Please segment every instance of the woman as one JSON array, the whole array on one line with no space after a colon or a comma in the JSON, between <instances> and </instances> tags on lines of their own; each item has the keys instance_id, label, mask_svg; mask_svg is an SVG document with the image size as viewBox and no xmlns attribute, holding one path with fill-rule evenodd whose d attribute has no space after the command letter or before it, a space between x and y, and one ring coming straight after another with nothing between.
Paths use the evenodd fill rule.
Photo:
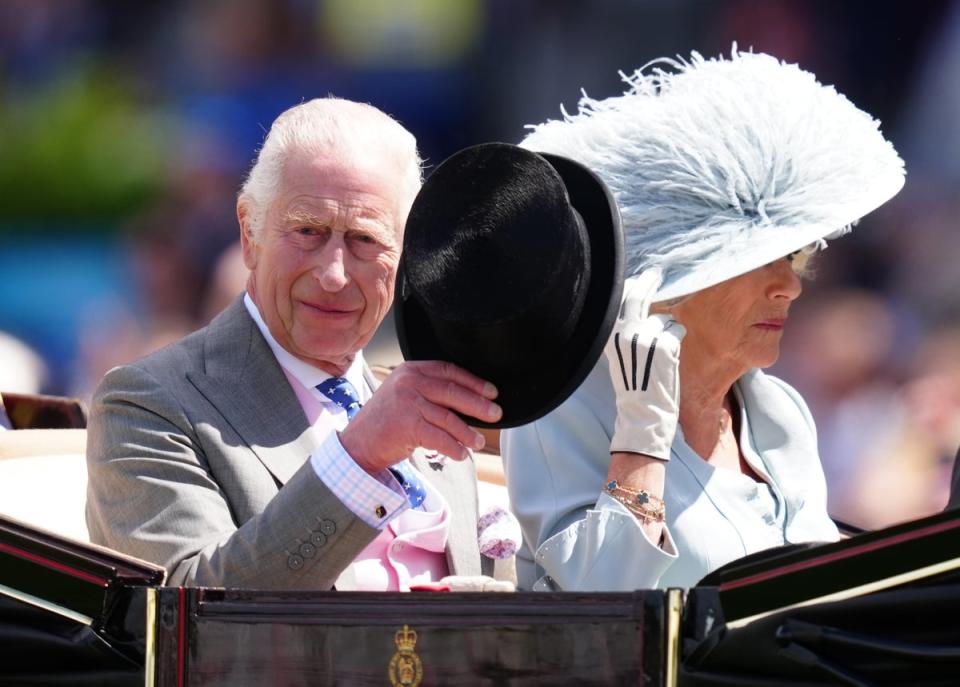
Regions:
<instances>
[{"instance_id":1,"label":"woman","mask_svg":"<svg viewBox=\"0 0 960 687\"><path fill-rule=\"evenodd\" d=\"M502 447L511 501L523 528L525 544L518 557L518 578L522 589L611 590L694 585L708 572L746 554L787 543L837 539L838 533L826 510L826 488L817 450L815 425L803 400L789 385L760 371L776 361L791 305L802 292L801 277L811 254L896 193L903 184L903 163L878 130L878 123L808 73L766 55L738 53L735 47L730 59L705 60L695 53L690 61L636 72L625 95L598 102L583 96L578 114L537 126L523 147L568 156L594 169L612 189L623 214L628 276L622 312L600 363L572 397L541 421L503 432Z\"/></svg>"}]
</instances>

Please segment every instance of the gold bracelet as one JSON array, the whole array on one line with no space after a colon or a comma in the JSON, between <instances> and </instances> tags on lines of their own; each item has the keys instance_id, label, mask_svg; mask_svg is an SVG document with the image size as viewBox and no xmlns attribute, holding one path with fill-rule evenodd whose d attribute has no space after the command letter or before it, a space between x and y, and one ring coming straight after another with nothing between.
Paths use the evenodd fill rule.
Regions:
<instances>
[{"instance_id":1,"label":"gold bracelet","mask_svg":"<svg viewBox=\"0 0 960 687\"><path fill-rule=\"evenodd\" d=\"M646 522L665 522L665 504L663 500L645 490L634 490L621 486L615 479L605 485L605 490L616 500L625 506L632 513Z\"/></svg>"},{"instance_id":2,"label":"gold bracelet","mask_svg":"<svg viewBox=\"0 0 960 687\"><path fill-rule=\"evenodd\" d=\"M637 518L646 523L653 522L660 523L664 522L664 514L651 511L637 505L635 500L616 494L611 494L612 497L623 505L630 512Z\"/></svg>"}]
</instances>

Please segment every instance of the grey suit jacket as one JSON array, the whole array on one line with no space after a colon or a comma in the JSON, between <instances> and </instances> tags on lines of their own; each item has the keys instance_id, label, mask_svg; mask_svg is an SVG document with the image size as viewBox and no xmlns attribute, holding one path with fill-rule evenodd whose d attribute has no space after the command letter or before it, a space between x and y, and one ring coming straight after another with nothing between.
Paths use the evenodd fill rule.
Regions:
<instances>
[{"instance_id":1,"label":"grey suit jacket","mask_svg":"<svg viewBox=\"0 0 960 687\"><path fill-rule=\"evenodd\" d=\"M87 523L92 541L167 567L169 584L275 589L318 589L349 588L353 558L379 534L352 513L319 479L308 460L315 443L302 408L267 343L239 298L209 325L174 344L132 364L110 370L95 393L89 419L87 452L88 472ZM475 468L472 461L448 462L440 472L414 457L414 465L439 489L453 509L446 557L452 574L473 575L482 573L476 532L477 504Z\"/></svg>"}]
</instances>

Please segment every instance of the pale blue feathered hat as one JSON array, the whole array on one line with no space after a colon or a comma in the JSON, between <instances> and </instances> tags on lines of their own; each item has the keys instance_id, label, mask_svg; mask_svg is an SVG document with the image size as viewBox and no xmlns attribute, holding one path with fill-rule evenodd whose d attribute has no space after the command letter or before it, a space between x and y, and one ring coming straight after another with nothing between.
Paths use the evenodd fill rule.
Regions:
<instances>
[{"instance_id":1,"label":"pale blue feathered hat","mask_svg":"<svg viewBox=\"0 0 960 687\"><path fill-rule=\"evenodd\" d=\"M846 233L860 218L897 194L904 182L903 162L879 130L879 123L829 86L819 84L813 74L768 55L739 52L734 45L730 59L705 59L695 52L689 60L658 60L623 78L630 87L623 95L596 101L583 94L577 113L536 125L520 145L531 150L569 156L594 170L612 190L622 213L628 276L658 265L665 275L655 300L678 298L744 273L806 247Z\"/></svg>"}]
</instances>

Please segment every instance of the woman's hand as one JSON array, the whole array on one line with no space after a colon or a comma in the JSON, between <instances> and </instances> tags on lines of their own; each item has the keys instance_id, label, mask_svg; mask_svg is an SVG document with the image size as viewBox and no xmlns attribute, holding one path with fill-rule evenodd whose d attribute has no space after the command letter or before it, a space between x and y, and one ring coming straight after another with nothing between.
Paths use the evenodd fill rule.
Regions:
<instances>
[{"instance_id":1,"label":"woman's hand","mask_svg":"<svg viewBox=\"0 0 960 687\"><path fill-rule=\"evenodd\" d=\"M681 341L687 330L669 315L649 315L651 301L661 281L660 270L649 270L626 281L621 311L605 350L616 395L617 415L615 429L610 448L611 452L639 453L664 461L669 460L679 415L679 358Z\"/></svg>"},{"instance_id":2,"label":"woman's hand","mask_svg":"<svg viewBox=\"0 0 960 687\"><path fill-rule=\"evenodd\" d=\"M614 434L610 447L612 456L607 478L609 483L614 482L627 491L611 493L613 497L623 502L623 494L645 492L655 499L663 501L666 467L679 418L679 361L680 345L685 332L684 327L668 316L649 314L652 298L661 282L660 270L650 270L626 281L621 312L605 350L616 395L617 415ZM663 519L646 517L628 504L652 545L660 546L664 526Z\"/></svg>"}]
</instances>

